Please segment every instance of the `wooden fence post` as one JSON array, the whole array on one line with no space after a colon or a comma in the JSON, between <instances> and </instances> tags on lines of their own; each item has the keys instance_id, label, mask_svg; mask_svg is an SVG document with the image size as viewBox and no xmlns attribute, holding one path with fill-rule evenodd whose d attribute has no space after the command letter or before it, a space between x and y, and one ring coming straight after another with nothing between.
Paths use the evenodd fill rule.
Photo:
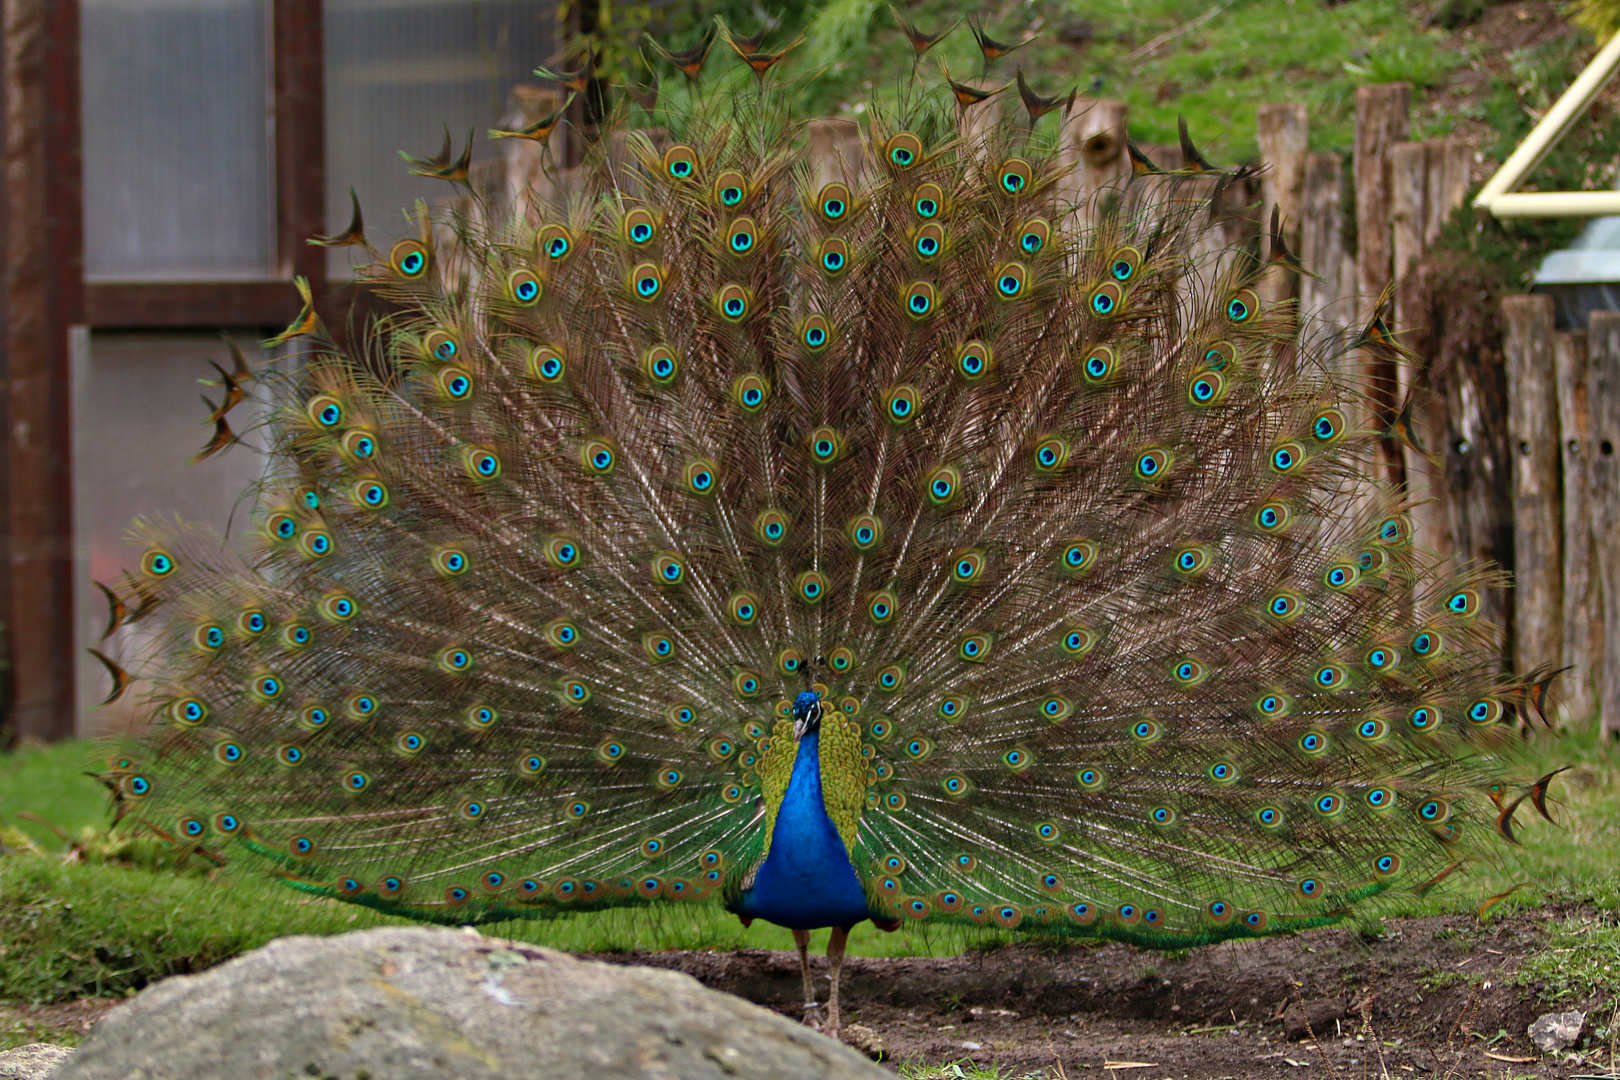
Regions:
<instances>
[{"instance_id":1,"label":"wooden fence post","mask_svg":"<svg viewBox=\"0 0 1620 1080\"><path fill-rule=\"evenodd\" d=\"M1597 710L1603 667L1603 611L1596 570L1588 469L1593 449L1589 436L1586 332L1566 331L1555 334L1553 345L1559 412L1561 457L1563 469L1563 650L1560 666L1572 668L1558 685L1561 714L1566 722L1586 722Z\"/></svg>"},{"instance_id":2,"label":"wooden fence post","mask_svg":"<svg viewBox=\"0 0 1620 1080\"><path fill-rule=\"evenodd\" d=\"M1363 319L1371 316L1373 306L1394 278L1390 154L1394 146L1406 138L1411 87L1408 83L1388 83L1357 88L1354 163L1356 199L1358 289L1361 299ZM1392 363L1364 350L1362 377L1363 389L1369 394L1376 416L1362 419L1380 430L1395 413L1397 377ZM1398 485L1404 483L1404 467L1398 444L1385 440L1384 455L1388 480Z\"/></svg>"},{"instance_id":3,"label":"wooden fence post","mask_svg":"<svg viewBox=\"0 0 1620 1080\"><path fill-rule=\"evenodd\" d=\"M1301 224L1308 156L1308 116L1304 103L1274 103L1260 106L1257 113L1257 140L1262 161L1268 168L1261 178L1262 190L1260 225L1263 232L1268 230L1273 206L1279 211L1285 239L1295 253L1300 252ZM1267 269L1261 285L1262 300L1270 305L1294 297L1296 290L1295 277L1280 265Z\"/></svg>"},{"instance_id":4,"label":"wooden fence post","mask_svg":"<svg viewBox=\"0 0 1620 1080\"><path fill-rule=\"evenodd\" d=\"M1546 295L1511 295L1503 298L1504 354L1508 385L1509 437L1513 467L1515 625L1512 656L1515 669L1524 673L1542 665L1557 664L1563 655L1562 634L1563 620L1561 528L1559 408L1553 351L1555 303Z\"/></svg>"},{"instance_id":5,"label":"wooden fence post","mask_svg":"<svg viewBox=\"0 0 1620 1080\"><path fill-rule=\"evenodd\" d=\"M1587 457L1588 496L1595 541L1595 561L1603 612L1604 650L1599 699L1602 732L1612 736L1620 733L1620 627L1620 509L1620 313L1593 312L1588 329L1588 384L1589 442L1596 451Z\"/></svg>"},{"instance_id":6,"label":"wooden fence post","mask_svg":"<svg viewBox=\"0 0 1620 1080\"><path fill-rule=\"evenodd\" d=\"M1341 283L1346 258L1342 216L1344 186L1342 158L1334 154L1313 154L1307 159L1301 213L1300 257L1304 266L1318 277L1304 277L1300 283L1300 318L1308 331L1338 329L1353 321L1343 309Z\"/></svg>"},{"instance_id":7,"label":"wooden fence post","mask_svg":"<svg viewBox=\"0 0 1620 1080\"><path fill-rule=\"evenodd\" d=\"M1075 206L1082 223L1089 225L1095 222L1095 200L1099 192L1111 186L1121 185L1131 172L1131 164L1126 149L1128 108L1122 101L1078 97L1064 124L1059 153L1060 163L1073 166L1060 183L1060 195Z\"/></svg>"}]
</instances>

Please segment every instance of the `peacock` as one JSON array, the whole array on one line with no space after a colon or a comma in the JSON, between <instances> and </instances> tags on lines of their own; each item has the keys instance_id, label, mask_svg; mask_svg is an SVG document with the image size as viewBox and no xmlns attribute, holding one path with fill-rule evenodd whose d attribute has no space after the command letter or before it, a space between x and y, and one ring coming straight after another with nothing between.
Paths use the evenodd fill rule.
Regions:
<instances>
[{"instance_id":1,"label":"peacock","mask_svg":"<svg viewBox=\"0 0 1620 1080\"><path fill-rule=\"evenodd\" d=\"M1534 680L1501 673L1499 631L1477 616L1495 569L1442 563L1415 541L1405 495L1375 479L1388 424L1342 373L1355 349L1401 358L1382 315L1351 337L1302 331L1293 303L1262 303L1262 275L1297 264L1273 218L1268 252L1208 240L1233 177L1192 151L1187 169L1161 169L1132 144L1132 174L1079 204L1044 113L1075 107L1019 83L1027 114L1004 111L987 85L937 84L920 64L895 100L863 111L860 146L830 159L812 151L775 52L716 23L692 49L658 49L695 91L661 106L654 85L618 95L592 56L557 80L596 103L580 163L502 215L470 189L466 154L415 160L457 195L406 214L406 235L376 245L362 218L320 242L353 250L375 314L340 340L312 303L276 342L297 349L294 371L225 371L209 454L234 441L225 412L250 396L265 401L267 464L246 530L232 541L178 521L137 521L138 566L106 592L136 656L106 660L117 684L147 686L151 723L107 772L122 815L209 859L249 853L292 888L421 920L468 925L635 905L709 903L792 930L804 969L806 1017L837 1033L839 965L856 924L957 923L1170 949L1329 925L1438 882L1511 833L1523 797L1542 810L1547 778L1523 788L1510 753ZM755 75L719 92L698 85L717 36ZM808 932L830 927L830 997L822 1007L810 975ZM543 138L567 119L564 111L500 136ZM902 21L918 58L939 40Z\"/></svg>"}]
</instances>

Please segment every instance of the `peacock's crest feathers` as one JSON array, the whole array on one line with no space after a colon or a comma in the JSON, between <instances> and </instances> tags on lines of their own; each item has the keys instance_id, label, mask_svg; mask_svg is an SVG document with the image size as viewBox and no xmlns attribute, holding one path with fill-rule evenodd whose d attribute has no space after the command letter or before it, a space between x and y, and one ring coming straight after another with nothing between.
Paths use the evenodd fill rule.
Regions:
<instances>
[{"instance_id":1,"label":"peacock's crest feathers","mask_svg":"<svg viewBox=\"0 0 1620 1080\"><path fill-rule=\"evenodd\" d=\"M892 915L1050 928L1169 946L1328 922L1387 889L1437 879L1499 818L1482 794L1516 685L1493 674L1497 631L1476 618L1489 571L1448 572L1414 544L1404 502L1366 481L1365 404L1332 377L1320 346L1278 361L1297 333L1293 309L1260 302L1255 259L1202 248L1208 203L1177 186L1157 200L1131 188L1089 208L1063 203L1064 166L1024 129L968 141L931 114L871 120L861 160L812 161L802 131L763 93L736 97L730 116L660 114L666 130L605 135L557 197L532 192L507 221L472 199L413 214L413 233L372 254L360 277L395 306L349 350L309 323L301 373L279 387L270 466L245 543L232 548L187 527L141 526L142 563L122 591L153 631L154 728L119 794L165 832L268 856L298 888L456 923L626 903L728 896L763 858L796 755L791 700L812 682L822 696L821 775L827 810L873 901Z\"/></svg>"}]
</instances>

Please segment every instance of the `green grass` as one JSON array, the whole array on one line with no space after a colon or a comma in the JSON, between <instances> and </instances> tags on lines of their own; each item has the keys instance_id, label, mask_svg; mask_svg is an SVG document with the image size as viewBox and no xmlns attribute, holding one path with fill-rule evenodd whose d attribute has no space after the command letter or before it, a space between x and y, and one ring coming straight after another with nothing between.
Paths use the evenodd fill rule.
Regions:
<instances>
[{"instance_id":1,"label":"green grass","mask_svg":"<svg viewBox=\"0 0 1620 1080\"><path fill-rule=\"evenodd\" d=\"M105 799L98 784L77 774L94 760L89 744L66 743L0 758L0 829L23 826L0 837L19 852L32 842L39 851L0 858L0 1000L41 1002L125 991L170 974L198 970L291 933L329 934L404 921L285 889L246 865L217 870L168 868L154 842L96 839L108 820ZM1532 909L1551 899L1591 903L1604 912L1620 910L1620 836L1611 825L1620 815L1620 748L1585 730L1532 742L1526 770L1574 766L1553 784L1555 826L1536 820L1527 803L1518 816L1522 848L1502 848L1499 858L1422 899L1408 894L1387 915L1421 915L1473 909L1485 899L1527 882L1495 910ZM490 926L486 932L578 952L675 949L792 948L789 932L759 922L746 929L715 905L680 905L606 912ZM1527 967L1524 979L1552 997L1620 993L1620 928L1576 920L1557 929L1548 952ZM948 955L1009 940L1002 932L930 928L925 924L892 934L864 931L854 935L851 952L860 955ZM14 818L24 808L59 824L82 845L77 859L63 859L64 845L51 830Z\"/></svg>"}]
</instances>

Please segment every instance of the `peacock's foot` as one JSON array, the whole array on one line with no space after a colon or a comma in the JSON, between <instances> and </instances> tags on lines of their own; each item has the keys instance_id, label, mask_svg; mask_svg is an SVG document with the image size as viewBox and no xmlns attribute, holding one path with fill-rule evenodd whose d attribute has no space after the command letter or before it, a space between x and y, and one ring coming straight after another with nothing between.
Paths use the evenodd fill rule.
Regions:
<instances>
[{"instance_id":1,"label":"peacock's foot","mask_svg":"<svg viewBox=\"0 0 1620 1080\"><path fill-rule=\"evenodd\" d=\"M824 1027L823 1007L818 1001L807 1001L802 1006L803 1013L802 1022L814 1030L823 1031Z\"/></svg>"}]
</instances>

